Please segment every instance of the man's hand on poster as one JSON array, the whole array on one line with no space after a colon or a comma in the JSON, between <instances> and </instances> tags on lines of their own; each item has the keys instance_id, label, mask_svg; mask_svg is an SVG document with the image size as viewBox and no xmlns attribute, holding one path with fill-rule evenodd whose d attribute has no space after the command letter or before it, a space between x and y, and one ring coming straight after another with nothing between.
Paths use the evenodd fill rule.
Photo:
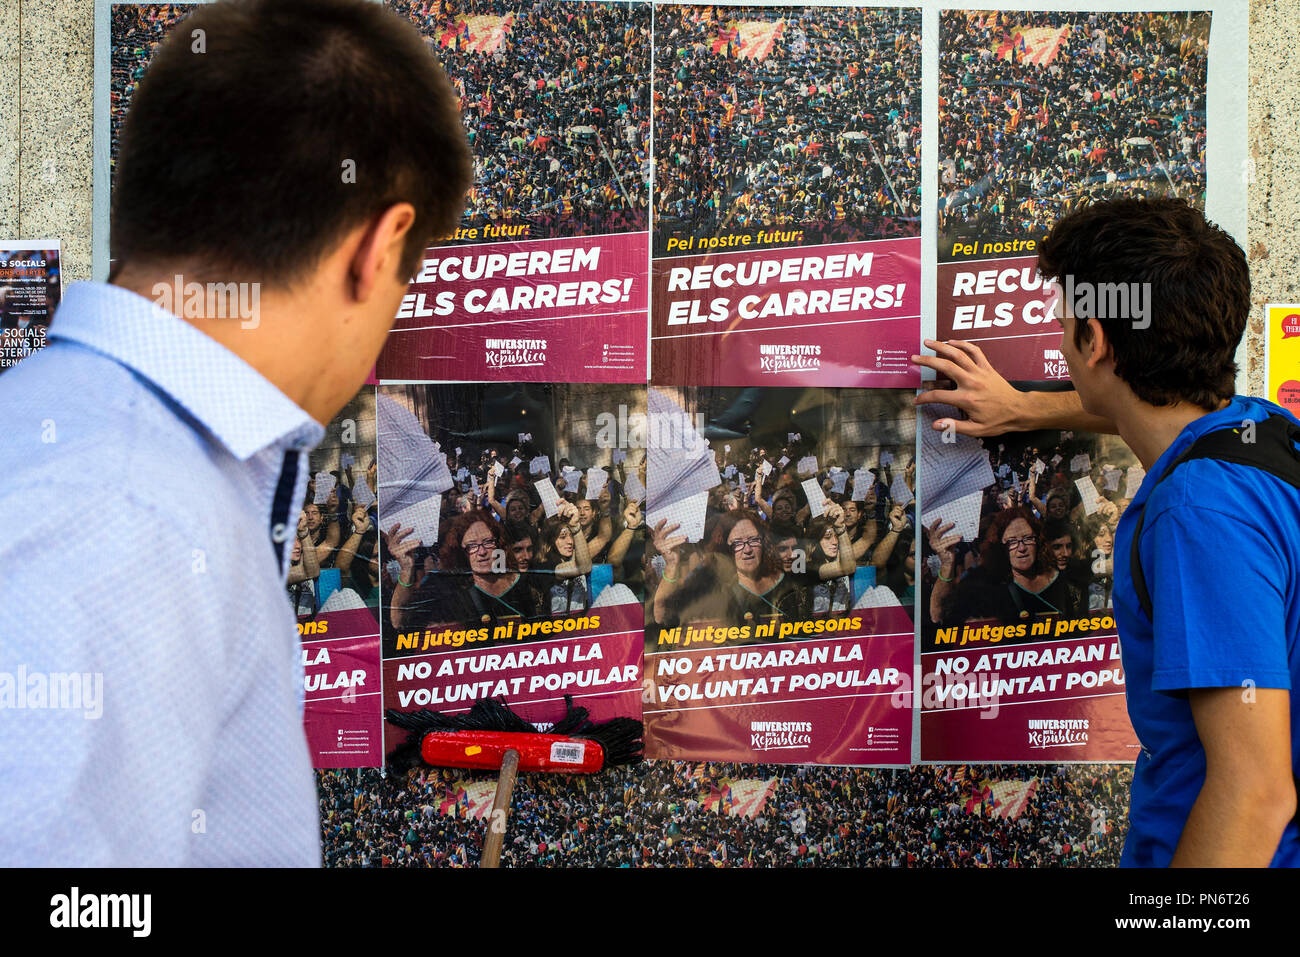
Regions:
<instances>
[{"instance_id":1,"label":"man's hand on poster","mask_svg":"<svg viewBox=\"0 0 1300 957\"><path fill-rule=\"evenodd\" d=\"M913 355L912 363L935 370L940 380L947 380L955 385L955 389L939 389L936 383L915 397L914 404L941 403L951 405L966 413L967 419L941 418L934 421L933 428L942 431L952 429L961 434L979 437L997 435L1021 429L1019 415L1026 395L1014 388L993 368L980 348L972 343L956 340L945 342L926 339L923 344L936 352L935 356Z\"/></svg>"},{"instance_id":2,"label":"man's hand on poster","mask_svg":"<svg viewBox=\"0 0 1300 957\"><path fill-rule=\"evenodd\" d=\"M944 342L926 339L923 344L935 352L935 356L913 355L912 363L935 370L939 380L953 382L954 389L939 389L937 383L923 384L924 391L915 398L915 404L940 403L951 405L962 411L967 418L939 418L931 425L937 431L955 430L958 434L985 437L1009 432L1059 428L1117 435L1117 428L1112 421L1084 411L1076 391L1022 391L1015 388L993 367L981 349L973 343L959 340Z\"/></svg>"}]
</instances>

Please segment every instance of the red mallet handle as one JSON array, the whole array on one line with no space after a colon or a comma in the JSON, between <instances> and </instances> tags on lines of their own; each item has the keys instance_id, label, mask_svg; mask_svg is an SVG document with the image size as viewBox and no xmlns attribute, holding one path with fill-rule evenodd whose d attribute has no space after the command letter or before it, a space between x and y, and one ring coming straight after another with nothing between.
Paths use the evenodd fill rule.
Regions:
<instances>
[{"instance_id":1,"label":"red mallet handle","mask_svg":"<svg viewBox=\"0 0 1300 957\"><path fill-rule=\"evenodd\" d=\"M520 755L519 770L525 772L595 773L603 767L604 751L600 744L590 740L538 733L482 731L430 732L422 738L421 753L425 763L433 766L495 770L500 769L506 751L513 750Z\"/></svg>"}]
</instances>

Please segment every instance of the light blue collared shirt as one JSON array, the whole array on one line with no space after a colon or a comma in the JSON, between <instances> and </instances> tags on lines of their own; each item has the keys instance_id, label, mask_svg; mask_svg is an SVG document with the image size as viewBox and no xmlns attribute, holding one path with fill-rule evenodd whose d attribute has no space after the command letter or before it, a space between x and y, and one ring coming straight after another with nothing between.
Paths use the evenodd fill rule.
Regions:
<instances>
[{"instance_id":1,"label":"light blue collared shirt","mask_svg":"<svg viewBox=\"0 0 1300 957\"><path fill-rule=\"evenodd\" d=\"M302 723L302 671L295 619L283 586L298 511L283 502L302 503L308 477L304 453L319 442L325 430L250 365L198 329L132 292L102 283L69 286L42 350L0 375L0 508L4 530L0 538L0 865L320 865L320 845L315 784Z\"/></svg>"}]
</instances>

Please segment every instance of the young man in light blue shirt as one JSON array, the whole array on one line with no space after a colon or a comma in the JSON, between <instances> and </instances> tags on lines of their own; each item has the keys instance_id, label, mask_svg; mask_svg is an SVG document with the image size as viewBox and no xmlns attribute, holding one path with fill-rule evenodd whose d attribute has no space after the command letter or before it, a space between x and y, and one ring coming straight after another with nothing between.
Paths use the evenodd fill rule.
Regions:
<instances>
[{"instance_id":1,"label":"young man in light blue shirt","mask_svg":"<svg viewBox=\"0 0 1300 957\"><path fill-rule=\"evenodd\" d=\"M472 173L455 94L414 27L369 0L224 0L197 6L160 47L134 97L117 161L111 228L114 263L109 284L74 284L56 315L47 348L0 376L6 431L0 446L0 507L7 517L0 555L0 865L319 865L320 853L315 786L303 730L300 651L283 580L307 476L305 454L368 376L426 244L454 229Z\"/></svg>"}]
</instances>

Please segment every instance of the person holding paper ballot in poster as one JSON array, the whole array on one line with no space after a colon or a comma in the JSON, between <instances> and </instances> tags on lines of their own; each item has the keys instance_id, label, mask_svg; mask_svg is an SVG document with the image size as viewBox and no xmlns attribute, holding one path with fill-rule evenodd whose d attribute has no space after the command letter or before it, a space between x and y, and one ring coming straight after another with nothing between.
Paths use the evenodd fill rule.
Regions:
<instances>
[{"instance_id":1,"label":"person holding paper ballot in poster","mask_svg":"<svg viewBox=\"0 0 1300 957\"><path fill-rule=\"evenodd\" d=\"M1080 607L1080 591L1066 579L1043 547L1043 525L1029 509L1021 506L1004 509L996 515L981 543L979 565L968 575L956 584L954 546L961 540L959 535L949 535L954 523L941 524L937 519L927 530L929 545L940 558L940 569L930 597L930 615L935 622L947 626L976 620L995 619L1002 621L1030 618L1033 614L1052 613L1074 618Z\"/></svg>"},{"instance_id":2,"label":"person holding paper ballot in poster","mask_svg":"<svg viewBox=\"0 0 1300 957\"><path fill-rule=\"evenodd\" d=\"M1061 346L1076 392L1022 392L1008 385L973 343L927 341L937 355L913 357L956 385L954 389L924 392L917 404L946 403L963 411L968 418L938 417L933 428L976 437L1048 427L1119 433L1148 471L1118 523L1112 547L1114 606L1122 649L1130 718L1143 745L1135 768L1123 865L1300 865L1295 778L1300 731L1290 692L1300 675L1300 574L1292 547L1300 538L1300 422L1270 401L1234 394L1235 352L1252 305L1246 256L1232 238L1180 199L1115 199L1084 207L1058 222L1040 249L1039 271L1071 292L1057 300L1056 315L1063 332ZM1149 307L1141 317L1106 307L1095 290L1127 288L1130 283L1146 284ZM1215 561L1202 557L1212 542Z\"/></svg>"},{"instance_id":3,"label":"person holding paper ballot in poster","mask_svg":"<svg viewBox=\"0 0 1300 957\"><path fill-rule=\"evenodd\" d=\"M536 618L544 600L526 576L517 568L515 554L503 539L503 526L482 509L473 509L454 518L443 537L438 554L437 573L417 572L414 556L421 540L410 536L412 529L397 528L388 538L388 556L400 565L399 585L392 593L390 610L393 629L420 630L433 623L474 622L494 625L503 620Z\"/></svg>"},{"instance_id":4,"label":"person holding paper ballot in poster","mask_svg":"<svg viewBox=\"0 0 1300 957\"><path fill-rule=\"evenodd\" d=\"M615 605L640 606L640 541L645 535L638 502L645 497L637 471L622 449L605 447L593 432L578 428L612 406L636 409L634 391L624 386L579 387L543 384L448 384L381 387L377 398L381 501L379 519L386 581L383 635L395 647L400 635L440 636L450 642L520 640L510 637L509 623L583 617L590 609ZM539 627L528 632L541 641L553 632ZM512 452L497 444L518 440Z\"/></svg>"},{"instance_id":5,"label":"person holding paper ballot in poster","mask_svg":"<svg viewBox=\"0 0 1300 957\"><path fill-rule=\"evenodd\" d=\"M537 572L548 572L556 578L546 591L551 614L563 614L584 611L590 603L584 576L592 570L592 560L583 526L579 520L580 508L567 500L560 500L557 505L557 515L545 520L542 525L540 557L537 566Z\"/></svg>"},{"instance_id":6,"label":"person holding paper ballot in poster","mask_svg":"<svg viewBox=\"0 0 1300 957\"><path fill-rule=\"evenodd\" d=\"M647 634L690 626L723 628L727 642L753 641L780 634L771 624L803 622L875 607L904 607L901 596L911 597L911 465L891 473L896 448L899 452L915 418L905 397L856 391L723 389L684 391L678 399L652 389L650 407L671 422L690 408L702 415L712 442L690 425L670 442L648 446L650 496L647 508L651 538L647 568ZM846 468L839 463L879 462L875 468ZM786 445L775 447L764 439L783 435ZM821 634L822 626L802 631L802 637ZM798 420L802 431L788 430Z\"/></svg>"},{"instance_id":7,"label":"person holding paper ballot in poster","mask_svg":"<svg viewBox=\"0 0 1300 957\"><path fill-rule=\"evenodd\" d=\"M812 613L810 589L826 588L824 612L831 610L830 595L843 590L842 604L847 604L850 592L844 579L853 575L855 566L841 507L827 500L820 520L830 542L818 540L806 573L786 572L767 523L752 510L737 508L725 512L714 526L707 544L706 559L687 576L681 569L674 524L654 529L654 544L666 563L653 604L656 621L670 627L684 621L717 621L725 627L740 627L778 620L800 620Z\"/></svg>"}]
</instances>

